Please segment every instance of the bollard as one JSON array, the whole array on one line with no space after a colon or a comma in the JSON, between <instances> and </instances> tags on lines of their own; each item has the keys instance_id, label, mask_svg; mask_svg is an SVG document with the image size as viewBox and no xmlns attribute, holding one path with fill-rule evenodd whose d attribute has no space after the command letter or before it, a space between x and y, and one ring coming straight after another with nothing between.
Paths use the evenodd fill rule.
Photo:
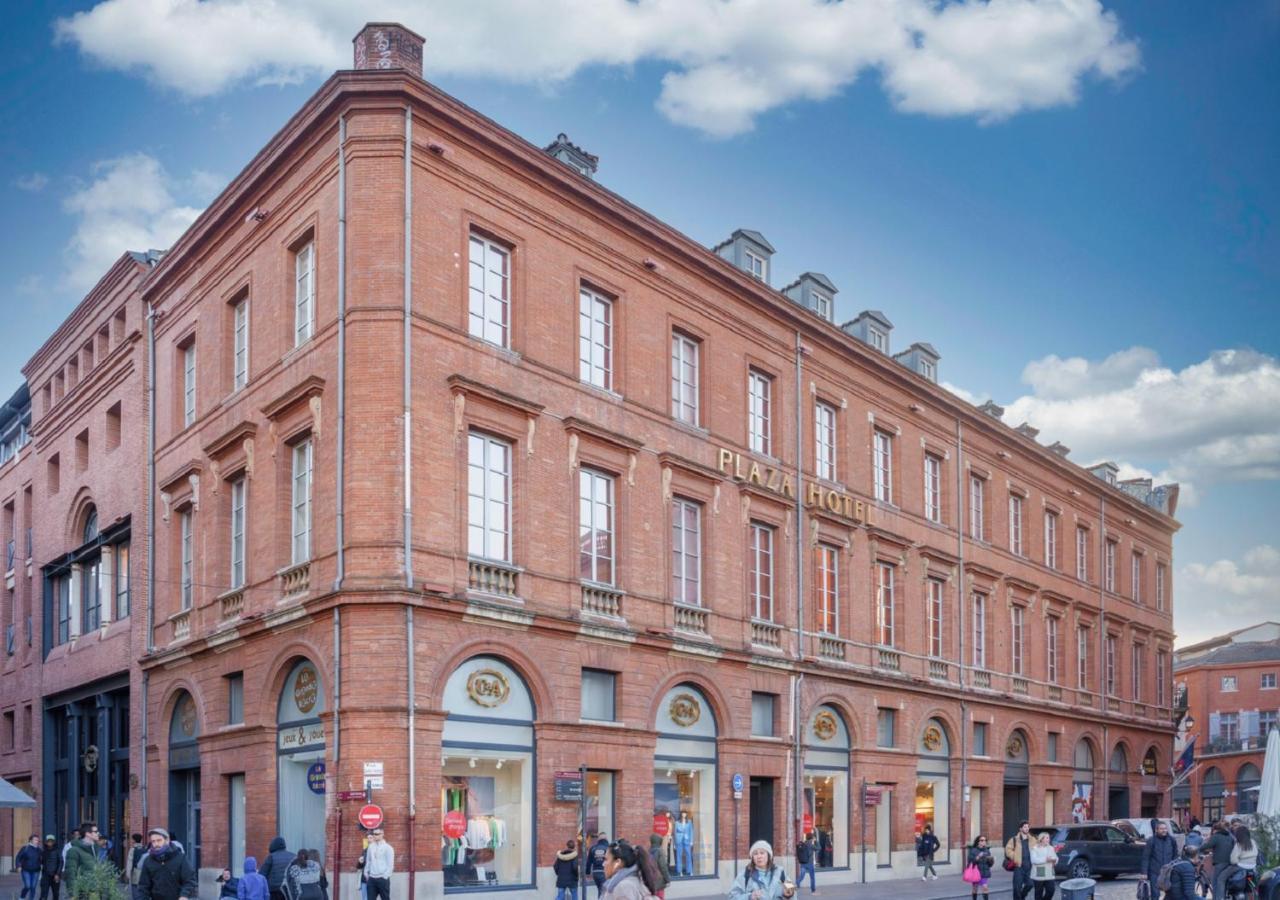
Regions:
<instances>
[{"instance_id":1,"label":"bollard","mask_svg":"<svg viewBox=\"0 0 1280 900\"><path fill-rule=\"evenodd\" d=\"M1092 878L1073 878L1065 881L1060 884L1062 900L1091 900L1095 897L1094 890L1096 883Z\"/></svg>"}]
</instances>

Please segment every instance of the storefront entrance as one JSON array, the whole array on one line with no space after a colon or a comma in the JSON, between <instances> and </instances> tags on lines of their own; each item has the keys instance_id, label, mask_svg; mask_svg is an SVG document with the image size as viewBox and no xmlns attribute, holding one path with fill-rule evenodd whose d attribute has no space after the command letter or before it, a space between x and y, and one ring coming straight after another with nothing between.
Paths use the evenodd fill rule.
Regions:
<instances>
[{"instance_id":1,"label":"storefront entrance","mask_svg":"<svg viewBox=\"0 0 1280 900\"><path fill-rule=\"evenodd\" d=\"M676 864L671 870L672 877L713 876L718 871L717 846L717 725L712 708L698 687L683 683L668 691L660 703L655 724L658 737L655 754L653 812L654 816L669 816L674 823L672 847Z\"/></svg>"},{"instance_id":2,"label":"storefront entrance","mask_svg":"<svg viewBox=\"0 0 1280 900\"><path fill-rule=\"evenodd\" d=\"M1088 738L1081 738L1075 746L1073 757L1073 783L1071 807L1071 821L1077 823L1094 820L1093 773L1094 769L1094 758L1093 746Z\"/></svg>"},{"instance_id":3,"label":"storefront entrance","mask_svg":"<svg viewBox=\"0 0 1280 900\"><path fill-rule=\"evenodd\" d=\"M749 809L748 840L752 844L759 839L774 844L774 800L776 779L752 777L749 786Z\"/></svg>"},{"instance_id":4,"label":"storefront entrance","mask_svg":"<svg viewBox=\"0 0 1280 900\"><path fill-rule=\"evenodd\" d=\"M1021 822L1029 820L1030 793L1029 784L1029 747L1025 733L1018 728L1011 735L1004 748L1005 766L1003 785L1003 825L1001 837L1006 840L1016 832Z\"/></svg>"},{"instance_id":5,"label":"storefront entrance","mask_svg":"<svg viewBox=\"0 0 1280 900\"><path fill-rule=\"evenodd\" d=\"M802 814L811 820L813 837L817 850L817 868L844 868L848 866L849 820L850 734L844 718L834 707L823 705L813 711L804 734L804 802Z\"/></svg>"},{"instance_id":6,"label":"storefront entrance","mask_svg":"<svg viewBox=\"0 0 1280 900\"><path fill-rule=\"evenodd\" d=\"M1128 775L1127 754L1123 745L1116 744L1109 760L1109 778L1107 814L1110 819L1128 818L1130 814L1130 791L1127 783Z\"/></svg>"},{"instance_id":7,"label":"storefront entrance","mask_svg":"<svg viewBox=\"0 0 1280 900\"><path fill-rule=\"evenodd\" d=\"M939 843L939 849L935 855L935 863L949 863L950 838L949 829L950 795L950 739L945 725L939 719L929 719L922 732L918 745L917 781L915 792L913 832L918 836L926 825L930 826Z\"/></svg>"},{"instance_id":8,"label":"storefront entrance","mask_svg":"<svg viewBox=\"0 0 1280 900\"><path fill-rule=\"evenodd\" d=\"M320 718L325 709L325 694L318 670L311 661L304 659L295 663L282 689L278 703L277 724L277 815L279 832L289 848L320 848L325 846L325 737Z\"/></svg>"},{"instance_id":9,"label":"storefront entrance","mask_svg":"<svg viewBox=\"0 0 1280 900\"><path fill-rule=\"evenodd\" d=\"M190 694L184 691L179 696L171 715L169 734L169 758L168 827L171 837L182 844L186 854L196 868L200 867L201 795L200 759L197 742L200 730L195 704Z\"/></svg>"}]
</instances>

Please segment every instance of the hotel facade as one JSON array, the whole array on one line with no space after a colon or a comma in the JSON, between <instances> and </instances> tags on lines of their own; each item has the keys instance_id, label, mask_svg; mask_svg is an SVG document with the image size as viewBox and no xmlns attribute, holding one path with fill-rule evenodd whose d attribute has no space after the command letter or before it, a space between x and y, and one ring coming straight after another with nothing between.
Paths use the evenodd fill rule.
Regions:
<instances>
[{"instance_id":1,"label":"hotel facade","mask_svg":"<svg viewBox=\"0 0 1280 900\"><path fill-rule=\"evenodd\" d=\"M197 855L203 884L282 834L291 848L316 847L352 894L364 791L382 810L397 857L396 896L548 889L555 852L580 829L636 839L671 830L675 897L723 891L750 841L763 836L789 858L799 830L815 833L826 884L915 874L914 833L928 822L942 839L941 864L959 872L963 845L981 831L997 843L1018 823L1167 813L1172 740L1172 543L1177 487L1117 481L1115 466L1078 467L1067 453L938 387L939 352L922 342L894 355L889 317L873 309L837 326L832 281L809 270L776 289L774 249L762 233L741 228L713 249L699 245L596 183L596 159L564 137L536 148L421 80L422 40L398 25L369 25L356 39L356 69L334 74L166 253L126 254L32 361L0 431L17 421L24 439L0 470L0 499L10 551L4 623L20 636L4 659L0 774L36 789L35 831L61 833L86 814L108 823L112 837L164 823ZM3 851L24 837L14 818Z\"/></svg>"}]
</instances>

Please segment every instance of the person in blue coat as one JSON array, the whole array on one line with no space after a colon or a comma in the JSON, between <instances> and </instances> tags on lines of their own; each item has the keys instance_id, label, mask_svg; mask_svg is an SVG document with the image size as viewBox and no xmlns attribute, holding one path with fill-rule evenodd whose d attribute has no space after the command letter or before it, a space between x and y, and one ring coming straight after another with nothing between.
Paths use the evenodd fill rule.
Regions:
<instances>
[{"instance_id":1,"label":"person in blue coat","mask_svg":"<svg viewBox=\"0 0 1280 900\"><path fill-rule=\"evenodd\" d=\"M1159 873L1163 866L1174 861L1178 856L1176 841L1170 834L1166 822L1158 821L1154 835L1145 842L1142 852L1139 877L1146 880L1154 888L1157 882Z\"/></svg>"},{"instance_id":2,"label":"person in blue coat","mask_svg":"<svg viewBox=\"0 0 1280 900\"><path fill-rule=\"evenodd\" d=\"M694 825L687 810L681 810L679 819L675 825L675 841L678 875L693 875L692 849L694 837Z\"/></svg>"},{"instance_id":3,"label":"person in blue coat","mask_svg":"<svg viewBox=\"0 0 1280 900\"><path fill-rule=\"evenodd\" d=\"M267 879L258 872L256 857L249 856L244 859L243 874L238 880L237 887L237 900L270 900L270 889Z\"/></svg>"},{"instance_id":4,"label":"person in blue coat","mask_svg":"<svg viewBox=\"0 0 1280 900\"><path fill-rule=\"evenodd\" d=\"M1182 853L1170 872L1170 888L1164 895L1165 900L1197 900L1198 896L1195 889L1195 864L1199 856L1199 852L1195 847L1184 846Z\"/></svg>"}]
</instances>

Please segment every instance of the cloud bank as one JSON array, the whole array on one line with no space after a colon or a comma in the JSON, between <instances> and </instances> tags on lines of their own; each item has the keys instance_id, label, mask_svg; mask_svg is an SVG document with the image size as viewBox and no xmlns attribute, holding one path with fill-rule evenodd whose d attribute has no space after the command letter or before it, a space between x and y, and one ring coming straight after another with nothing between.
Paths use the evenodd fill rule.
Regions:
<instances>
[{"instance_id":1,"label":"cloud bank","mask_svg":"<svg viewBox=\"0 0 1280 900\"><path fill-rule=\"evenodd\" d=\"M1278 618L1280 607L1280 550L1270 545L1259 545L1247 551L1241 560L1221 559L1208 564L1191 563L1177 571L1175 585L1175 609L1184 611L1178 618L1178 643L1182 646L1223 633L1225 622L1236 623L1232 628Z\"/></svg>"},{"instance_id":2,"label":"cloud bank","mask_svg":"<svg viewBox=\"0 0 1280 900\"><path fill-rule=\"evenodd\" d=\"M378 8L378 19L401 22L425 36L427 74L490 77L516 82L555 84L590 66L628 67L651 62L666 68L656 106L669 120L719 138L749 131L761 114L800 101L823 101L874 71L893 105L903 112L942 116L971 116L987 124L1027 111L1077 103L1085 79L1117 81L1138 69L1140 52L1115 15L1096 0L705 0L488 0L481 16L471 0L438 0L428 6L408 0L389 0ZM351 66L351 40L366 18L358 6L342 0L102 0L87 10L55 21L55 38L109 69L141 72L155 83L192 97L210 96L238 86L295 83L312 75Z\"/></svg>"}]
</instances>

